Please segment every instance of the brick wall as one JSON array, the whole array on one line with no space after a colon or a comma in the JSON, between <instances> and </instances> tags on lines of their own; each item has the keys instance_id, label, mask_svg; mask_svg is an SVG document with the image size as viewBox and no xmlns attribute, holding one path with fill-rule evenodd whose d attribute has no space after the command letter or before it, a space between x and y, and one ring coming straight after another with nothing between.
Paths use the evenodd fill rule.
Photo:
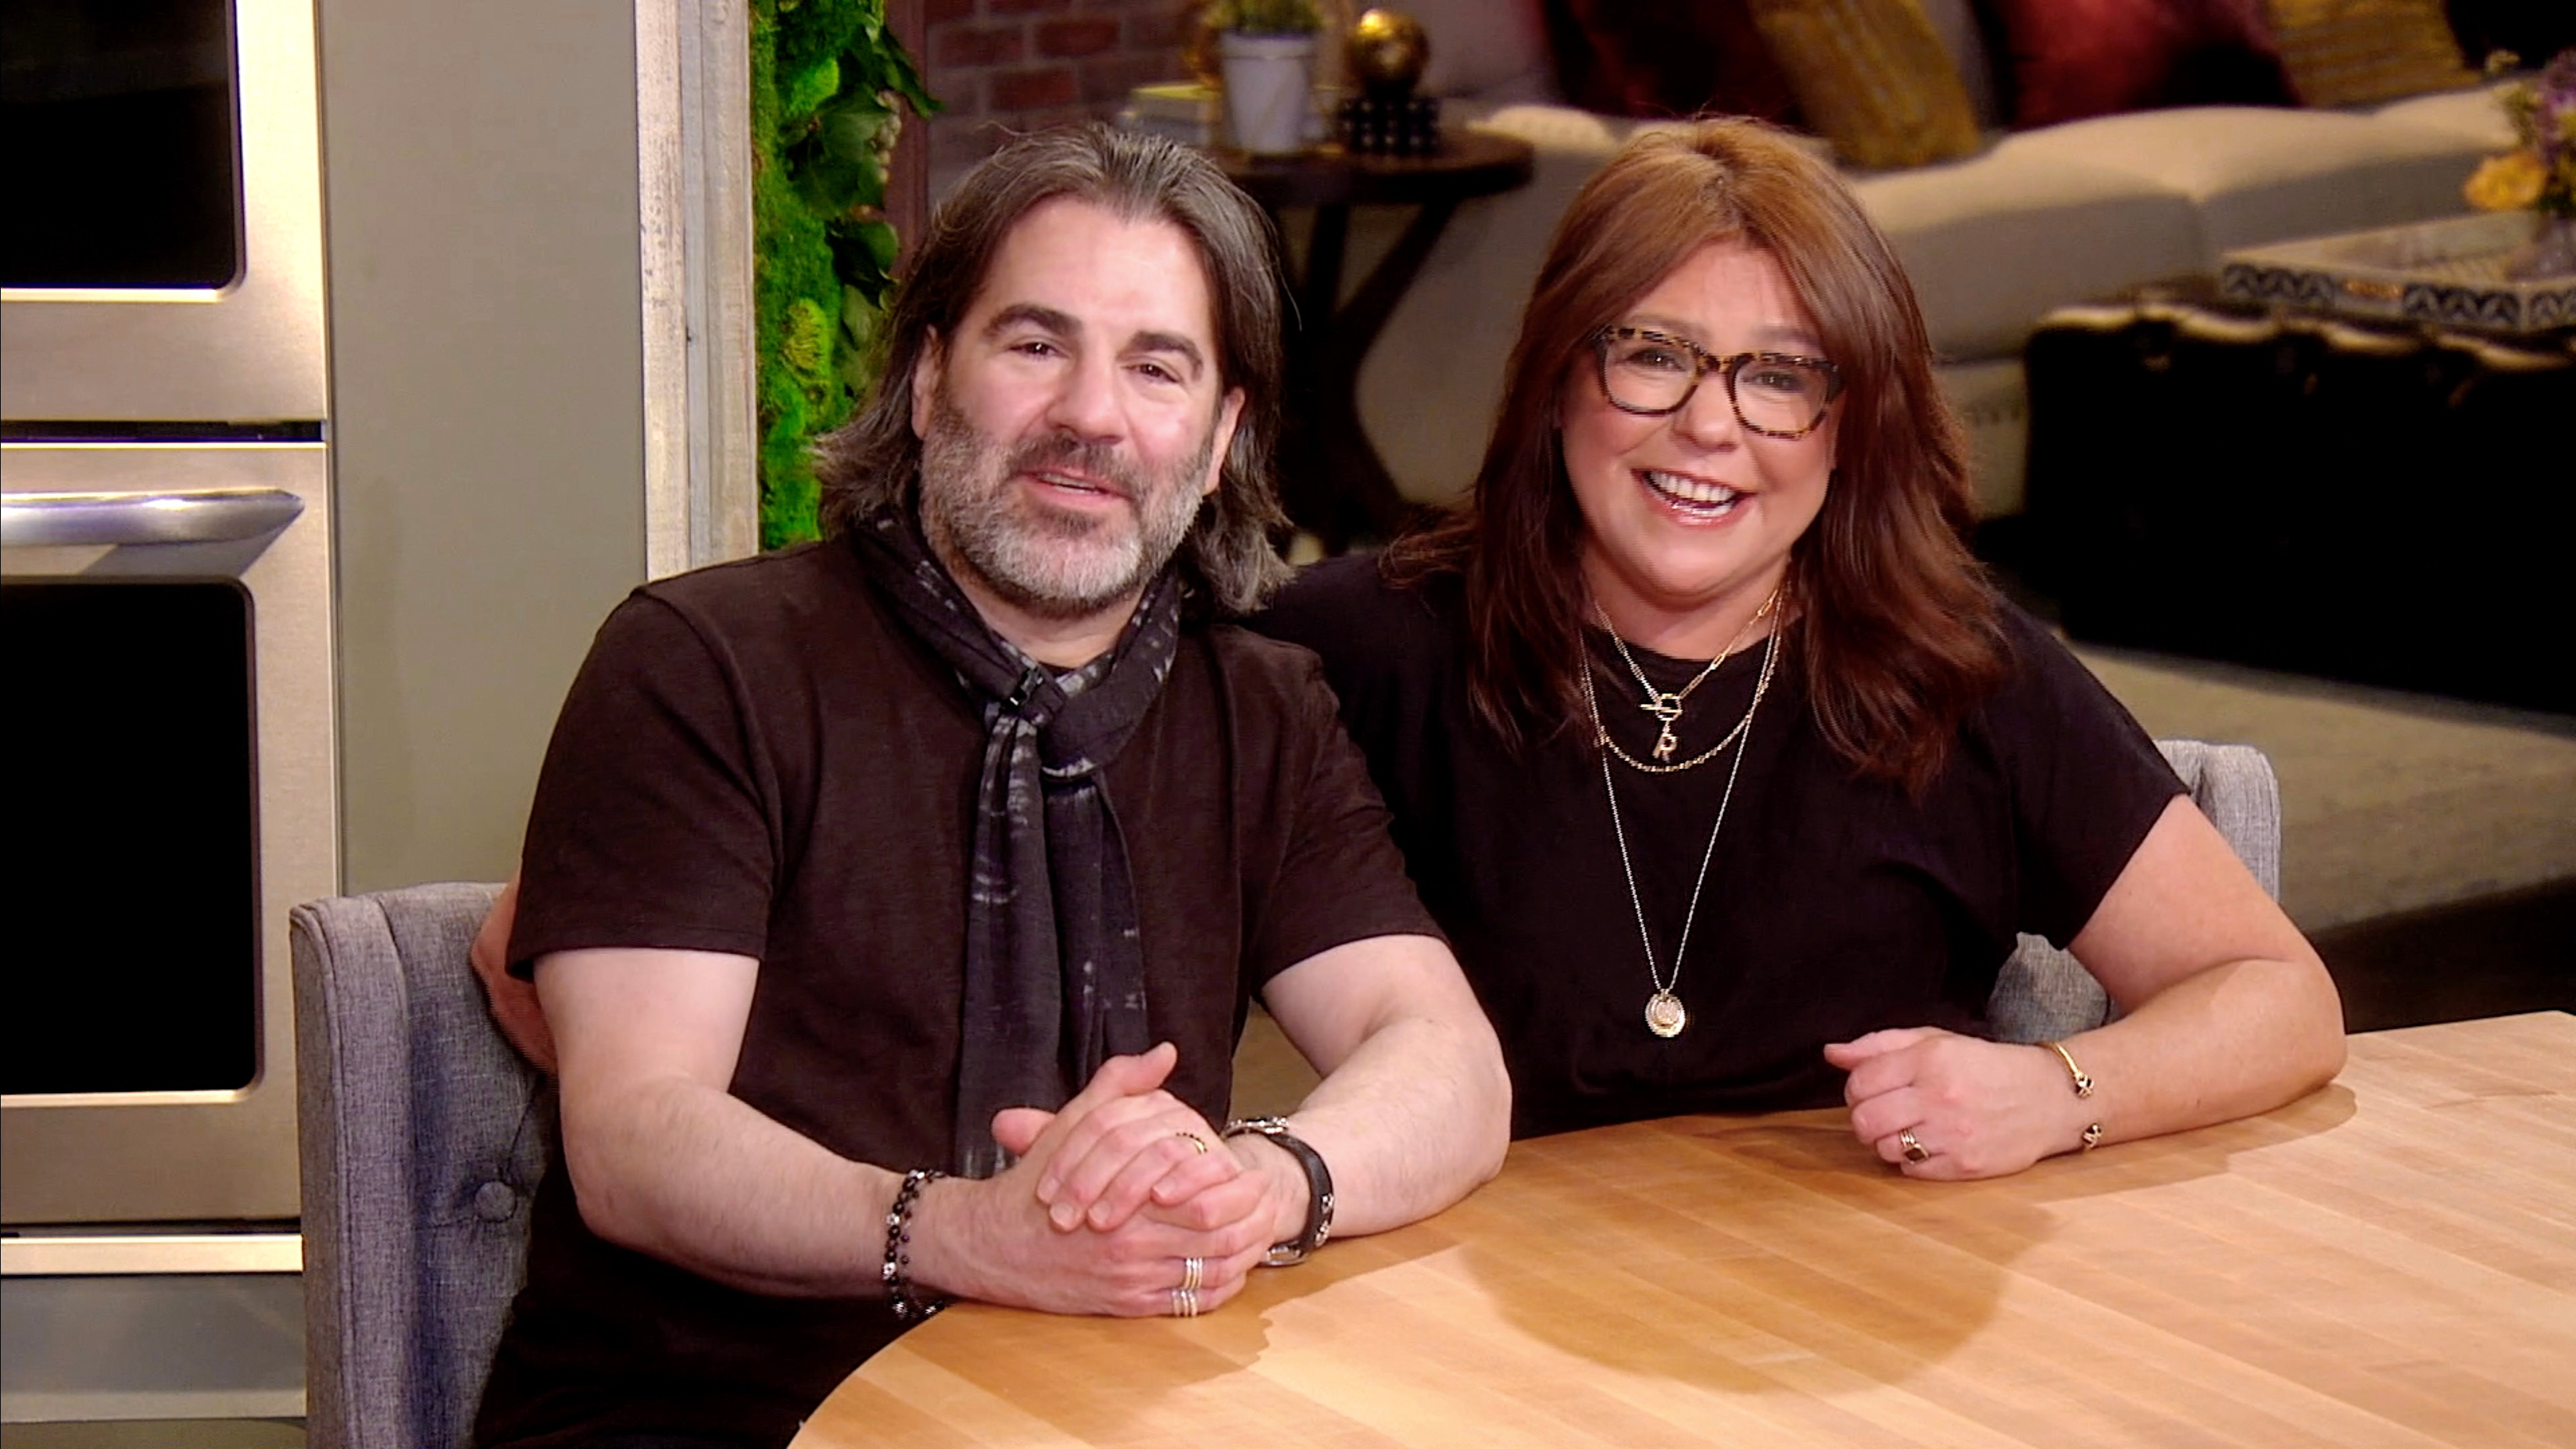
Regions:
<instances>
[{"instance_id":1,"label":"brick wall","mask_svg":"<svg viewBox=\"0 0 2576 1449\"><path fill-rule=\"evenodd\" d=\"M1181 54L1191 0L925 0L927 85L947 109L930 121L930 188L933 199L943 196L959 173L995 148L1007 128L1016 132L1070 119L1114 117L1135 85L1187 78Z\"/></svg>"}]
</instances>

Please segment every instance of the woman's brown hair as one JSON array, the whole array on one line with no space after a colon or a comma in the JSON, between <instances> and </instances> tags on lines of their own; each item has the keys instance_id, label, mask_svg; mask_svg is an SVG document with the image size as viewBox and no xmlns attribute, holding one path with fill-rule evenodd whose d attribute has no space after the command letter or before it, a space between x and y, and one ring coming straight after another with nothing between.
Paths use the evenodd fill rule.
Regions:
<instances>
[{"instance_id":1,"label":"woman's brown hair","mask_svg":"<svg viewBox=\"0 0 2576 1449\"><path fill-rule=\"evenodd\" d=\"M1455 572L1465 587L1471 693L1479 715L1515 747L1581 728L1579 682L1587 592L1578 567L1585 528L1561 459L1559 403L1574 368L1587 366L1593 339L1702 246L1734 240L1762 248L1776 258L1844 379L1834 476L1820 515L1791 548L1787 590L1796 607L1786 632L1823 737L1861 773L1921 789L1938 770L1963 717L2004 672L1996 603L1964 541L1973 522L1962 429L1934 382L1929 341L1912 288L1892 251L1829 166L1772 126L1731 118L1654 129L1629 142L1578 194L1555 232L1508 365L1501 409L1472 493L1456 512L1391 547L1383 567L1398 584Z\"/></svg>"}]
</instances>

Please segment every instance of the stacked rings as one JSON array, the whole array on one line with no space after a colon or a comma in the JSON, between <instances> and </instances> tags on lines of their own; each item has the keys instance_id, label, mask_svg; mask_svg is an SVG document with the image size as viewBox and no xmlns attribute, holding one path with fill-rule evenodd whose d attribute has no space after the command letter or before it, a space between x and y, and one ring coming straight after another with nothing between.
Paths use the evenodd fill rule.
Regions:
<instances>
[{"instance_id":1,"label":"stacked rings","mask_svg":"<svg viewBox=\"0 0 2576 1449\"><path fill-rule=\"evenodd\" d=\"M1177 1317L1186 1318L1198 1316L1200 1311L1195 1288L1182 1287L1171 1290L1171 1315Z\"/></svg>"},{"instance_id":2,"label":"stacked rings","mask_svg":"<svg viewBox=\"0 0 2576 1449\"><path fill-rule=\"evenodd\" d=\"M1903 1154L1907 1161L1918 1164L1927 1160L1933 1155L1918 1139L1912 1130L1901 1131L1898 1139L1903 1150Z\"/></svg>"}]
</instances>

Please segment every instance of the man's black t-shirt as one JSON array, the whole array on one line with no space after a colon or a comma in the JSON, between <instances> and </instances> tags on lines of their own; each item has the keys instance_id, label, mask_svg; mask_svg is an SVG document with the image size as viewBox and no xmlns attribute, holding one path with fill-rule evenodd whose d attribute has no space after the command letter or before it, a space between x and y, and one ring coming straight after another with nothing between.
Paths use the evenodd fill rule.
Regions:
<instances>
[{"instance_id":1,"label":"man's black t-shirt","mask_svg":"<svg viewBox=\"0 0 2576 1449\"><path fill-rule=\"evenodd\" d=\"M2000 967L2024 930L2063 944L2080 930L2180 784L2143 732L2069 653L2024 613L2004 611L2013 672L1967 721L1942 772L1919 801L1894 784L1859 780L1816 730L1796 659L1785 657L1758 712L1700 896L1675 991L1690 1012L1686 1030L1669 1041L1650 1034L1642 1014L1654 986L1639 931L1640 910L1666 981L1734 759L1732 750L1688 771L1653 776L1611 763L1637 893L1632 904L1595 751L1568 737L1513 755L1474 715L1467 692L1462 596L1454 578L1395 589L1366 557L1312 566L1254 626L1316 650L1396 823L1396 836L1426 905L1445 930L1499 1035L1513 1082L1516 1136L1689 1112L1769 1110L1839 1104L1844 1076L1823 1060L1821 1045L1885 1027L1928 1025L1977 1032ZM1708 750L1745 714L1763 661L1759 645L1731 659L1687 698L1676 762ZM1611 735L1634 758L1647 761L1658 729L1625 665L1596 631L1596 692ZM1631 650L1659 690L1680 690L1705 664Z\"/></svg>"},{"instance_id":2,"label":"man's black t-shirt","mask_svg":"<svg viewBox=\"0 0 2576 1449\"><path fill-rule=\"evenodd\" d=\"M847 546L825 543L704 570L639 588L605 623L561 714L532 808L512 961L583 947L668 947L750 955L761 962L732 1094L839 1155L897 1170L943 1163L949 1154L960 1036L967 850L985 730L980 712L947 667L894 623ZM1137 886L1151 1034L1180 1047L1170 1091L1221 1122L1249 994L1278 972L1334 945L1382 934L1435 934L1386 835L1386 815L1310 655L1230 626L1190 628L1159 697L1105 775ZM584 1433L666 1431L748 1444L780 1444L850 1369L896 1334L882 1299L778 1299L740 1292L602 1241L586 1229L559 1161L539 1192L528 1272L482 1405L479 1443L575 1443ZM850 1234L873 1244L884 1229L853 1206Z\"/></svg>"}]
</instances>

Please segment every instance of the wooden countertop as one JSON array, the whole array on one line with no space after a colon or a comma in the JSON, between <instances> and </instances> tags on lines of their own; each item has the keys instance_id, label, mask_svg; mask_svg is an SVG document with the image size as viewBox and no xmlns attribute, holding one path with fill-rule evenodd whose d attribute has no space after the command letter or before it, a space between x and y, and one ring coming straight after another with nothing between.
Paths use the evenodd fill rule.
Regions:
<instances>
[{"instance_id":1,"label":"wooden countertop","mask_svg":"<svg viewBox=\"0 0 2576 1449\"><path fill-rule=\"evenodd\" d=\"M1304 1267L1263 1272L1237 1301L1196 1321L1070 1319L964 1304L917 1330L855 1372L810 1419L795 1446L1357 1446L1972 1445L2552 1446L2576 1445L2576 1015L2548 1013L2360 1035L2337 1084L2261 1118L2043 1163L2008 1180L1921 1184L1891 1173L1848 1136L1838 1112L1668 1119L1515 1144L1502 1175L1454 1209L1409 1229L1333 1245Z\"/></svg>"}]
</instances>

